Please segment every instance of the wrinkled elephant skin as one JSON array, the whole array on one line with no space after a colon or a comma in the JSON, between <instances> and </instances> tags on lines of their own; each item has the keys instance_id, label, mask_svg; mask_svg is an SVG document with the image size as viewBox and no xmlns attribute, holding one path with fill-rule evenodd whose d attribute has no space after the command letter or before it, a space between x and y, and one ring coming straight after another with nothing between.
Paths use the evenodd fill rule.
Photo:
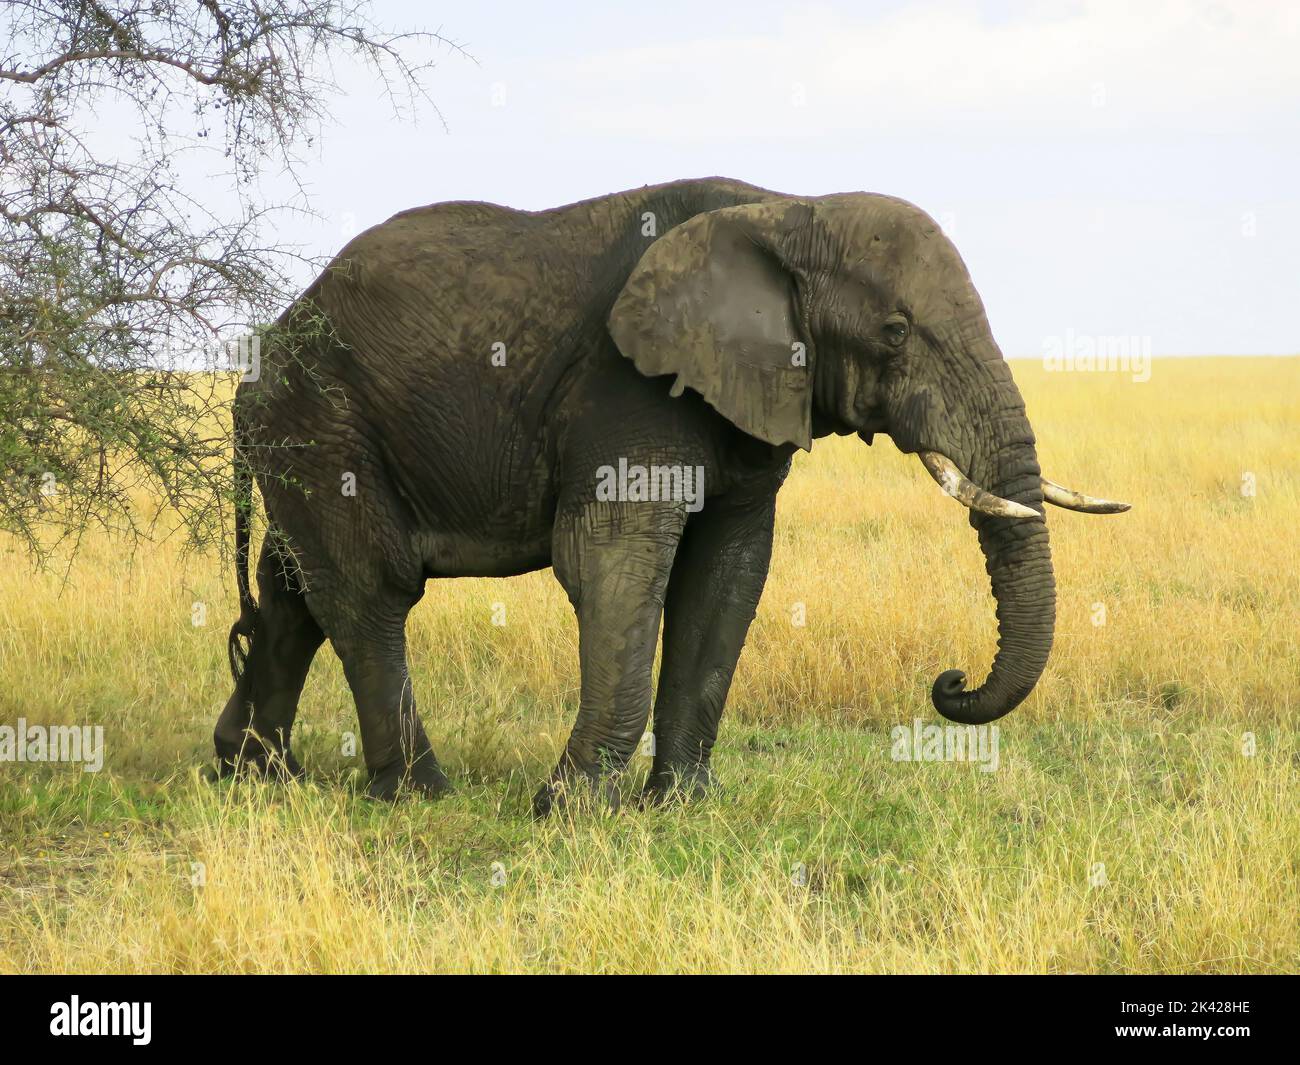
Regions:
<instances>
[{"instance_id":1,"label":"wrinkled elephant skin","mask_svg":"<svg viewBox=\"0 0 1300 1065\"><path fill-rule=\"evenodd\" d=\"M431 577L508 576L550 566L571 600L579 623L581 689L576 722L558 766L533 801L537 814L580 796L616 804L618 776L644 733L653 705L656 746L646 799L703 793L727 692L769 569L776 498L795 451L828 434L888 434L903 452L917 454L945 491L970 508L998 606L1000 644L986 682L968 691L961 673L946 671L933 688L935 706L954 721L991 721L1024 700L1043 671L1053 639L1055 595L1041 476L1025 408L958 252L928 215L904 201L864 192L802 199L719 178L649 187L533 214L481 203L446 203L404 212L358 236L262 338L260 376L241 384L235 404L238 570L242 610L229 639L236 687L215 729L216 753L228 771L248 764L298 774L289 737L309 663L326 637L340 657L356 702L371 795L440 794L449 787L416 712L407 667L404 620ZM259 602L248 589L248 528L254 479L268 509L269 529L257 567ZM1050 484L1049 501L1118 507ZM650 675L662 620L663 658L657 694Z\"/></svg>"}]
</instances>

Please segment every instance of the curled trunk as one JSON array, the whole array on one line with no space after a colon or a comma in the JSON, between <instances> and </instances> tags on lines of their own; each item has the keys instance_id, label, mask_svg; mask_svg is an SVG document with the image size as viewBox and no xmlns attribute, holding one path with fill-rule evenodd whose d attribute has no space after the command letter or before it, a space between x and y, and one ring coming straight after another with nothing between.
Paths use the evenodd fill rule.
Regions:
<instances>
[{"instance_id":1,"label":"curled trunk","mask_svg":"<svg viewBox=\"0 0 1300 1065\"><path fill-rule=\"evenodd\" d=\"M1046 665L1053 639L1055 612L1055 588L1046 523L1041 520L1020 520L972 512L971 525L977 530L996 604L999 634L998 647L988 678L978 689L965 690L966 675L957 670L946 670L935 682L931 697L936 710L948 719L965 724L980 724L995 720L1016 707L1031 692ZM1043 512L1041 477L1027 423L1022 421L1024 442L996 452L1002 460L989 464L983 486L1001 497Z\"/></svg>"}]
</instances>

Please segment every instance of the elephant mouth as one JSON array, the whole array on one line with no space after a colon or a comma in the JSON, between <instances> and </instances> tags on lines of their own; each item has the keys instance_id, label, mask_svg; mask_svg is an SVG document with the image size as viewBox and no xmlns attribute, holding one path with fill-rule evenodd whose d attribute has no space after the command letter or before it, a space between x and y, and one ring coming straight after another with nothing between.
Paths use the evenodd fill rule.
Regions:
<instances>
[{"instance_id":1,"label":"elephant mouth","mask_svg":"<svg viewBox=\"0 0 1300 1065\"><path fill-rule=\"evenodd\" d=\"M888 433L888 422L883 412L874 409L869 411L866 417L855 426L859 439L871 447L874 437L877 433Z\"/></svg>"}]
</instances>

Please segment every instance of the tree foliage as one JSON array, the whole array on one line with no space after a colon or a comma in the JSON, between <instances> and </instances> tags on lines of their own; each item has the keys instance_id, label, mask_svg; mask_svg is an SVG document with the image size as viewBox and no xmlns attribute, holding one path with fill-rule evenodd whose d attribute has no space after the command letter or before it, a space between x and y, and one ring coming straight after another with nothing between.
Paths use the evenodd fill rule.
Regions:
<instances>
[{"instance_id":1,"label":"tree foliage","mask_svg":"<svg viewBox=\"0 0 1300 1065\"><path fill-rule=\"evenodd\" d=\"M333 61L350 54L373 70L399 112L420 104L428 62L408 58L435 45L457 47L435 33L390 33L375 26L367 3L350 0L9 0L0 17L0 143L0 522L0 528L19 536L38 559L75 547L86 528L97 524L134 539L156 531L159 512L138 502L159 496L173 506L193 543L210 543L218 534L229 488L227 400L248 353L227 343L276 315L291 295L295 251L275 239L276 212L310 209L296 181L290 197L268 198L262 191L264 173L295 175L329 113ZM189 187L199 166L225 181L233 208L219 212Z\"/></svg>"}]
</instances>

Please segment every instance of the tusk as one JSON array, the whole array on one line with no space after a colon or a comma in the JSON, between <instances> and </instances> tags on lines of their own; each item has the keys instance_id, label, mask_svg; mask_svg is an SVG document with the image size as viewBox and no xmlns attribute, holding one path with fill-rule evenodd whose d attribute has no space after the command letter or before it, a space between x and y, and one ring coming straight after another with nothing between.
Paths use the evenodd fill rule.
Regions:
<instances>
[{"instance_id":1,"label":"tusk","mask_svg":"<svg viewBox=\"0 0 1300 1065\"><path fill-rule=\"evenodd\" d=\"M993 516L1021 519L1041 519L1041 514L1029 507L991 494L968 479L953 462L941 453L932 451L920 451L919 456L927 470L945 493L972 509Z\"/></svg>"},{"instance_id":2,"label":"tusk","mask_svg":"<svg viewBox=\"0 0 1300 1065\"><path fill-rule=\"evenodd\" d=\"M1125 512L1131 509L1131 504L1094 498L1067 488L1043 478L1042 489L1045 501L1065 509L1086 513L1105 514Z\"/></svg>"}]
</instances>

